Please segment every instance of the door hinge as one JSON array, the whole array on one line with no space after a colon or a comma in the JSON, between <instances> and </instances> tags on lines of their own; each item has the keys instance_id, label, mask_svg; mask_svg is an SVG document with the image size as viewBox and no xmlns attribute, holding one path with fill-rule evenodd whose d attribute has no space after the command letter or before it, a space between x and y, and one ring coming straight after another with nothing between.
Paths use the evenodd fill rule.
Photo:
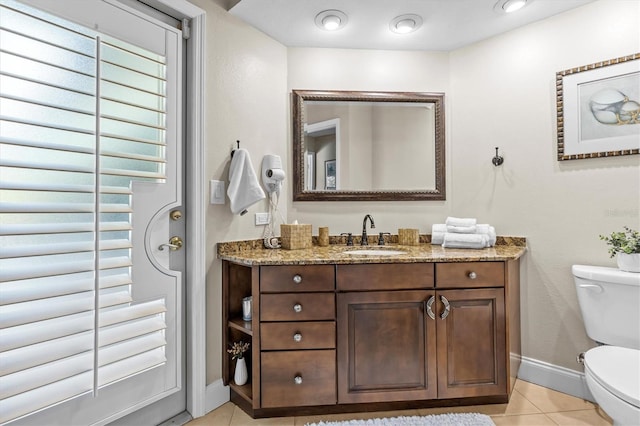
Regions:
<instances>
[{"instance_id":1,"label":"door hinge","mask_svg":"<svg viewBox=\"0 0 640 426\"><path fill-rule=\"evenodd\" d=\"M190 20L186 18L182 20L182 22L181 29L183 38L187 40L189 39L191 34L190 21Z\"/></svg>"}]
</instances>

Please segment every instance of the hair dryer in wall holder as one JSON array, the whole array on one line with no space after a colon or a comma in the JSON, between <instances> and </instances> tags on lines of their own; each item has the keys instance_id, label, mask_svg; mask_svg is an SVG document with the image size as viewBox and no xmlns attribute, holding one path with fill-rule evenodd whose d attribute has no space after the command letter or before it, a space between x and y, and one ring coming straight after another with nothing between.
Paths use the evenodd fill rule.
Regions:
<instances>
[{"instance_id":1,"label":"hair dryer in wall holder","mask_svg":"<svg viewBox=\"0 0 640 426\"><path fill-rule=\"evenodd\" d=\"M283 180L285 179L285 174L282 168L282 162L280 157L276 155L265 155L262 162L262 174L261 172L263 186L270 194L275 192L279 195Z\"/></svg>"},{"instance_id":2,"label":"hair dryer in wall holder","mask_svg":"<svg viewBox=\"0 0 640 426\"><path fill-rule=\"evenodd\" d=\"M285 223L284 219L278 210L278 204L282 182L285 178L285 174L282 168L282 162L280 157L276 155L265 155L262 162L261 176L263 185L268 194L270 208L269 209L269 222L265 228L263 239L265 248L275 249L281 246L275 234L275 224L276 214L279 214L283 224Z\"/></svg>"}]
</instances>

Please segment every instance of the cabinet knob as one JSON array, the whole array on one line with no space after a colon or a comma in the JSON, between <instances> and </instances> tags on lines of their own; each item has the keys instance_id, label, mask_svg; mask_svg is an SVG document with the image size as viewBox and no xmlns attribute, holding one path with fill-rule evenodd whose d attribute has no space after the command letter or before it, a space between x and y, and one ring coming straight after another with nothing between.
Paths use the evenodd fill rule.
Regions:
<instances>
[{"instance_id":1,"label":"cabinet knob","mask_svg":"<svg viewBox=\"0 0 640 426\"><path fill-rule=\"evenodd\" d=\"M293 307L293 309L296 313L300 313L302 310L302 305L298 303L296 303Z\"/></svg>"},{"instance_id":2,"label":"cabinet knob","mask_svg":"<svg viewBox=\"0 0 640 426\"><path fill-rule=\"evenodd\" d=\"M299 284L302 282L302 278L301 275L297 274L293 277L293 279L294 283Z\"/></svg>"},{"instance_id":3,"label":"cabinet knob","mask_svg":"<svg viewBox=\"0 0 640 426\"><path fill-rule=\"evenodd\" d=\"M302 334L298 332L294 334L293 339L296 342L301 342L302 338Z\"/></svg>"},{"instance_id":4,"label":"cabinet knob","mask_svg":"<svg viewBox=\"0 0 640 426\"><path fill-rule=\"evenodd\" d=\"M294 383L297 385L301 385L303 380L302 381L302 377L300 375L296 375L294 379Z\"/></svg>"},{"instance_id":5,"label":"cabinet knob","mask_svg":"<svg viewBox=\"0 0 640 426\"><path fill-rule=\"evenodd\" d=\"M468 276L471 280L472 278L472 280L477 278L477 274L473 271L468 274Z\"/></svg>"}]
</instances>

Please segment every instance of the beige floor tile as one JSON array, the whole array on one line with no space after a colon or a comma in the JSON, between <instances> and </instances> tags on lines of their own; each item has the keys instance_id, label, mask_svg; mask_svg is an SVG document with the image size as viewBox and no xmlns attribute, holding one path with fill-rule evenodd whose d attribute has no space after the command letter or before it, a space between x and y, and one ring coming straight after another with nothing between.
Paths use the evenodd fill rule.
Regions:
<instances>
[{"instance_id":1,"label":"beige floor tile","mask_svg":"<svg viewBox=\"0 0 640 426\"><path fill-rule=\"evenodd\" d=\"M515 387L516 391L522 394L526 399L532 403L543 412L547 413L567 411L595 409L595 405L588 401L534 384L520 380L517 380Z\"/></svg>"},{"instance_id":2,"label":"beige floor tile","mask_svg":"<svg viewBox=\"0 0 640 426\"><path fill-rule=\"evenodd\" d=\"M505 411L504 410L504 415L514 415L535 414L543 412L537 407L529 400L516 390L517 391L513 391L509 402Z\"/></svg>"},{"instance_id":3,"label":"beige floor tile","mask_svg":"<svg viewBox=\"0 0 640 426\"><path fill-rule=\"evenodd\" d=\"M193 420L186 424L186 426L217 426L222 425L226 426L230 424L234 412L236 408L235 404L228 402L221 406L202 417Z\"/></svg>"},{"instance_id":4,"label":"beige floor tile","mask_svg":"<svg viewBox=\"0 0 640 426\"><path fill-rule=\"evenodd\" d=\"M294 426L295 421L294 417L279 417L256 419L252 418L241 409L237 406L234 411L233 416L228 426Z\"/></svg>"},{"instance_id":5,"label":"beige floor tile","mask_svg":"<svg viewBox=\"0 0 640 426\"><path fill-rule=\"evenodd\" d=\"M499 416L492 416L492 419L497 426L557 426L554 422L544 414L532 414L528 415Z\"/></svg>"},{"instance_id":6,"label":"beige floor tile","mask_svg":"<svg viewBox=\"0 0 640 426\"><path fill-rule=\"evenodd\" d=\"M590 410L569 411L554 413L548 413L547 416L560 426L578 425L593 426L608 426L613 424L613 420L601 410L597 409Z\"/></svg>"}]
</instances>

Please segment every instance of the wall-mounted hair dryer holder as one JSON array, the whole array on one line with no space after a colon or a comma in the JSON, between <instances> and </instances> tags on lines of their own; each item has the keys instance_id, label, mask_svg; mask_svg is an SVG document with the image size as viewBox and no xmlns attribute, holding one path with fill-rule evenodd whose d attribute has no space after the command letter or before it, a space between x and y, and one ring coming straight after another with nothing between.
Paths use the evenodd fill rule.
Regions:
<instances>
[{"instance_id":1,"label":"wall-mounted hair dryer holder","mask_svg":"<svg viewBox=\"0 0 640 426\"><path fill-rule=\"evenodd\" d=\"M280 157L276 155L264 155L262 162L262 170L261 175L264 188L270 193L277 192L279 193L282 183L285 178L285 173L282 167L282 162Z\"/></svg>"}]
</instances>

